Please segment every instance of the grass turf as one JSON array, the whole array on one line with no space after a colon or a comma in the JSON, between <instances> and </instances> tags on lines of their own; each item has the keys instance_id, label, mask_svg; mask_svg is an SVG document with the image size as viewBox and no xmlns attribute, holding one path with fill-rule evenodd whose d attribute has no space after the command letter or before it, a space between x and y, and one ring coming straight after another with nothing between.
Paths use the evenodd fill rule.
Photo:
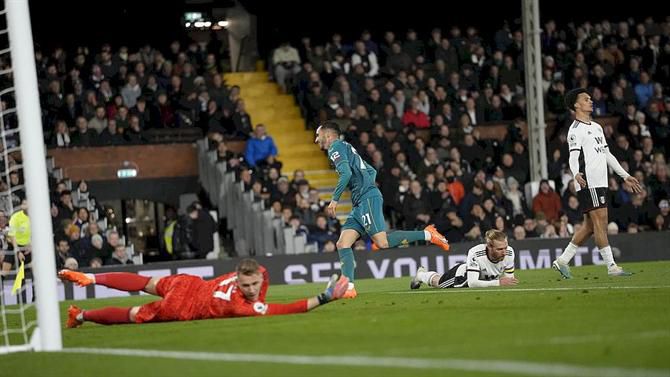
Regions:
<instances>
[{"instance_id":1,"label":"grass turf","mask_svg":"<svg viewBox=\"0 0 670 377\"><path fill-rule=\"evenodd\" d=\"M244 318L137 325L103 326L87 323L80 329L63 329L64 347L124 348L201 352L333 356L358 356L437 359L498 360L565 364L592 367L641 368L661 369L670 375L670 361L665 354L670 347L670 262L628 263L627 268L636 274L631 277L608 278L602 265L574 268L572 280L564 281L552 270L516 271L521 283L515 288L443 290L423 288L417 292L408 292L409 279L357 280L358 299L337 301L307 314L258 318ZM399 367L308 365L181 360L141 357L47 353L17 353L0 357L1 371L21 371L21 375L86 376L142 375L147 376L271 375L371 375L398 376L419 373L423 376L454 374L461 376L498 375L489 371L466 371L435 368L418 370ZM321 283L296 286L270 286L268 302L283 302L317 294L322 288ZM130 306L152 301L150 296L92 300L76 303L86 309L108 306ZM69 301L61 304L61 317L64 324Z\"/></svg>"}]
</instances>

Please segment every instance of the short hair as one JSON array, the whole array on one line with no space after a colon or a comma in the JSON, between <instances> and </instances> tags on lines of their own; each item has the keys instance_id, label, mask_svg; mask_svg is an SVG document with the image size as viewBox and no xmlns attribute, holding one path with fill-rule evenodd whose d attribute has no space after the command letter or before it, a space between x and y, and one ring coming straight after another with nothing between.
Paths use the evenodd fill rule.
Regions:
<instances>
[{"instance_id":1,"label":"short hair","mask_svg":"<svg viewBox=\"0 0 670 377\"><path fill-rule=\"evenodd\" d=\"M589 91L583 88L576 88L571 90L565 95L565 106L570 110L574 111L575 109L575 104L578 98L578 94L585 93L590 95Z\"/></svg>"},{"instance_id":2,"label":"short hair","mask_svg":"<svg viewBox=\"0 0 670 377\"><path fill-rule=\"evenodd\" d=\"M502 241L507 240L507 236L505 232L494 229L489 229L485 234L486 243L489 244L493 242L494 241Z\"/></svg>"},{"instance_id":3,"label":"short hair","mask_svg":"<svg viewBox=\"0 0 670 377\"><path fill-rule=\"evenodd\" d=\"M323 130L330 130L335 133L339 136L341 132L341 131L338 124L332 121L326 121L320 124L320 129Z\"/></svg>"},{"instance_id":4,"label":"short hair","mask_svg":"<svg viewBox=\"0 0 670 377\"><path fill-rule=\"evenodd\" d=\"M236 271L238 275L244 275L249 276L255 274L259 272L260 266L256 260L248 258L244 258L238 263L236 267Z\"/></svg>"}]
</instances>

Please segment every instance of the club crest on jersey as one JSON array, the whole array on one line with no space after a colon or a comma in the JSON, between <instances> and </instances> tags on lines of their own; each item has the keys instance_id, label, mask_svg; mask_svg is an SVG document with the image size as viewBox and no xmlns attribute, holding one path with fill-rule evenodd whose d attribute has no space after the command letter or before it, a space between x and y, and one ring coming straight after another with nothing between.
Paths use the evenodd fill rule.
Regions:
<instances>
[{"instance_id":1,"label":"club crest on jersey","mask_svg":"<svg viewBox=\"0 0 670 377\"><path fill-rule=\"evenodd\" d=\"M601 204L604 204L605 202L605 197L603 196L601 196L599 197Z\"/></svg>"}]
</instances>

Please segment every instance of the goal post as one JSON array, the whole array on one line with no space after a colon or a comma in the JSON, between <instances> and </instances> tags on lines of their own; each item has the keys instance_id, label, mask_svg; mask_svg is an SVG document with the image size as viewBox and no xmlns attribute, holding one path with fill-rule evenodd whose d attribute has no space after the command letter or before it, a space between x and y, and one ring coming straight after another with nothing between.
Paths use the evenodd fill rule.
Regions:
<instances>
[{"instance_id":1,"label":"goal post","mask_svg":"<svg viewBox=\"0 0 670 377\"><path fill-rule=\"evenodd\" d=\"M32 264L38 327L35 331L36 338L32 342L34 350L57 351L62 349L60 314L58 302L56 270L47 173L45 147L42 126L40 105L32 34L28 0L5 0L7 22L13 73L17 112L23 161L24 178L29 207L28 211L31 223L31 241L33 257Z\"/></svg>"}]
</instances>

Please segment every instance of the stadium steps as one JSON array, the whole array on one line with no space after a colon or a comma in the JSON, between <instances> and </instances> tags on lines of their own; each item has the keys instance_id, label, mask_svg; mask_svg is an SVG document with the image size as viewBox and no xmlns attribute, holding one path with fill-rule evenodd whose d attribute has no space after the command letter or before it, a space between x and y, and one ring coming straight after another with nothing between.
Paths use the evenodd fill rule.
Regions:
<instances>
[{"instance_id":1,"label":"stadium steps","mask_svg":"<svg viewBox=\"0 0 670 377\"><path fill-rule=\"evenodd\" d=\"M302 117L300 110L292 96L283 94L275 83L270 81L267 72L240 72L224 74L224 79L227 85L238 85L241 89L241 95L245 102L246 108L254 124L264 124L269 134L274 140L279 152L278 158L283 164L282 172L286 175L292 175L293 171L300 169L306 171L306 176L311 186L323 192L332 191L337 184L337 174L331 170L330 162L327 157L314 142L314 132L305 130L305 121ZM344 201L338 206L338 214L350 212L351 204Z\"/></svg>"}]
</instances>

